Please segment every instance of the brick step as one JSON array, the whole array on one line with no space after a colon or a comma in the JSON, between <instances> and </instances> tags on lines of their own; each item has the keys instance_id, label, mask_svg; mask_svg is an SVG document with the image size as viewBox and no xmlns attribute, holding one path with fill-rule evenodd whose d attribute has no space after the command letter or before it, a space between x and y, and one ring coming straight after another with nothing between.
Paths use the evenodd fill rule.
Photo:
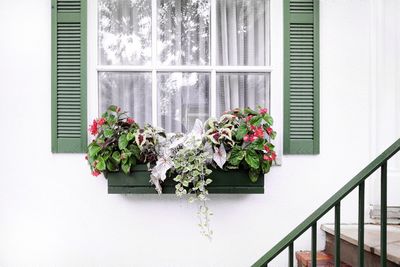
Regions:
<instances>
[{"instance_id":1,"label":"brick step","mask_svg":"<svg viewBox=\"0 0 400 267\"><path fill-rule=\"evenodd\" d=\"M317 267L334 267L334 260L333 256L323 251L318 251L317 254ZM296 257L298 265L296 266L301 267L311 267L311 252L309 251L299 251L297 252L296 253ZM347 264L342 262L340 267L353 267Z\"/></svg>"}]
</instances>

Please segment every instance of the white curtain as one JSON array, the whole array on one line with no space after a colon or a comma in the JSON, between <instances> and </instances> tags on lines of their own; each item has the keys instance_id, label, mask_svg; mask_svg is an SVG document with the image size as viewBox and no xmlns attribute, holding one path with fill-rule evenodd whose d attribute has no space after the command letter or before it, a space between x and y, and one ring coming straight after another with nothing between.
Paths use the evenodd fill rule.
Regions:
<instances>
[{"instance_id":1,"label":"white curtain","mask_svg":"<svg viewBox=\"0 0 400 267\"><path fill-rule=\"evenodd\" d=\"M169 132L186 132L191 130L197 118L204 121L209 117L209 98L210 78L208 73L190 73L175 72L173 73L164 73L158 74L158 85L159 91L158 112L159 124Z\"/></svg>"},{"instance_id":2,"label":"white curtain","mask_svg":"<svg viewBox=\"0 0 400 267\"><path fill-rule=\"evenodd\" d=\"M210 19L210 5L209 0L158 0L158 40L157 49L159 62L164 65L208 65L210 61L209 49L210 41L209 27ZM209 115L209 99L210 77L209 73L197 73L181 72L167 73L158 73L157 79L159 93L158 96L158 116L160 125L170 132L185 132L191 130L194 124L196 117L204 121Z\"/></svg>"},{"instance_id":3,"label":"white curtain","mask_svg":"<svg viewBox=\"0 0 400 267\"><path fill-rule=\"evenodd\" d=\"M110 105L116 105L120 107L122 111L127 111L129 116L133 117L135 121L141 124L152 122L152 107L151 102L152 98L151 73L137 72L133 73L129 72L99 72L99 110L101 115Z\"/></svg>"},{"instance_id":4,"label":"white curtain","mask_svg":"<svg viewBox=\"0 0 400 267\"><path fill-rule=\"evenodd\" d=\"M267 46L269 43L269 0L217 0L217 34L218 38L217 47L217 64L228 66L264 66L269 64L269 50ZM263 106L269 106L269 75L245 73L229 74L226 73L217 75L217 111L219 116L223 111L239 107L250 107L254 108L258 105Z\"/></svg>"}]
</instances>

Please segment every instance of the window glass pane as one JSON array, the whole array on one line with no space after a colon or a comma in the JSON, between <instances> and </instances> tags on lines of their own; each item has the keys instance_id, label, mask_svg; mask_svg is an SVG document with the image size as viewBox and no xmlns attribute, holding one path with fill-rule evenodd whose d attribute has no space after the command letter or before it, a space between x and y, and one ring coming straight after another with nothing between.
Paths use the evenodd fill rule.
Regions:
<instances>
[{"instance_id":1,"label":"window glass pane","mask_svg":"<svg viewBox=\"0 0 400 267\"><path fill-rule=\"evenodd\" d=\"M269 108L270 90L270 73L217 73L217 116L222 115L224 111L230 110L236 108L240 108L249 107L255 109L258 105L260 106Z\"/></svg>"},{"instance_id":2,"label":"window glass pane","mask_svg":"<svg viewBox=\"0 0 400 267\"><path fill-rule=\"evenodd\" d=\"M189 73L175 72L173 73L160 73L157 75L158 83L158 117L159 125L167 130L167 132L187 132L191 130L197 118L204 122L209 116L209 97L210 77L209 73Z\"/></svg>"},{"instance_id":3,"label":"window glass pane","mask_svg":"<svg viewBox=\"0 0 400 267\"><path fill-rule=\"evenodd\" d=\"M99 52L99 63L103 65L143 65L151 63L151 0L99 0Z\"/></svg>"},{"instance_id":4,"label":"window glass pane","mask_svg":"<svg viewBox=\"0 0 400 267\"><path fill-rule=\"evenodd\" d=\"M210 5L209 0L158 0L158 41L157 46L159 62L166 65L209 65L210 28L209 24L210 18Z\"/></svg>"},{"instance_id":5,"label":"window glass pane","mask_svg":"<svg viewBox=\"0 0 400 267\"><path fill-rule=\"evenodd\" d=\"M122 111L127 111L130 117L131 115L141 126L145 123L151 123L152 115L152 106L151 101L152 95L151 76L151 72L99 72L99 110L101 115L110 105L116 105L120 107Z\"/></svg>"},{"instance_id":6,"label":"window glass pane","mask_svg":"<svg viewBox=\"0 0 400 267\"><path fill-rule=\"evenodd\" d=\"M266 45L269 45L269 10L269 0L217 0L217 64L220 65L228 65L232 66L243 65L256 66L270 64L265 60L269 53L269 49L266 49Z\"/></svg>"}]
</instances>

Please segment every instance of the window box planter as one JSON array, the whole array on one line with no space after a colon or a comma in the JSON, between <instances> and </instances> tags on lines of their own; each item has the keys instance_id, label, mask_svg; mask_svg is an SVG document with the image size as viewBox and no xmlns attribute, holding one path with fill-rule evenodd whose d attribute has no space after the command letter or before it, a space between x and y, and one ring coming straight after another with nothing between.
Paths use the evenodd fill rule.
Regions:
<instances>
[{"instance_id":1,"label":"window box planter","mask_svg":"<svg viewBox=\"0 0 400 267\"><path fill-rule=\"evenodd\" d=\"M250 181L247 170L232 170L226 171L213 169L213 172L207 177L213 180L211 184L207 186L209 193L218 193L227 194L231 193L248 194L252 193L260 194L264 194L264 174L260 175L259 179L254 183ZM108 181L108 194L140 194L157 193L150 181L150 173L147 169L146 165L142 164L140 165L136 165L132 173L127 175L121 172L113 173L106 173L105 175ZM162 184L163 192L168 194L175 193L175 186L176 182L171 179L168 179Z\"/></svg>"}]
</instances>

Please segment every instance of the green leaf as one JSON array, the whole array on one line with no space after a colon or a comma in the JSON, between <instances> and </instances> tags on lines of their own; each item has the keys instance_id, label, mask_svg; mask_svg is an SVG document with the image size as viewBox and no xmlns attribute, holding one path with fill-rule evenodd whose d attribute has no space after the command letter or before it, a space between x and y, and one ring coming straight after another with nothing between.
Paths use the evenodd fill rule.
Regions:
<instances>
[{"instance_id":1,"label":"green leaf","mask_svg":"<svg viewBox=\"0 0 400 267\"><path fill-rule=\"evenodd\" d=\"M273 125L273 119L271 115L267 113L263 116L264 119L270 126Z\"/></svg>"},{"instance_id":2,"label":"green leaf","mask_svg":"<svg viewBox=\"0 0 400 267\"><path fill-rule=\"evenodd\" d=\"M243 159L245 155L245 152L238 146L234 146L231 152L228 162L233 165L236 166L240 164L240 163Z\"/></svg>"},{"instance_id":3,"label":"green leaf","mask_svg":"<svg viewBox=\"0 0 400 267\"><path fill-rule=\"evenodd\" d=\"M249 108L244 108L244 112L247 114L252 115L257 115L259 114L255 111Z\"/></svg>"},{"instance_id":4,"label":"green leaf","mask_svg":"<svg viewBox=\"0 0 400 267\"><path fill-rule=\"evenodd\" d=\"M118 144L119 149L121 149L121 150L126 148L128 144L127 135L125 134L123 134L119 137Z\"/></svg>"},{"instance_id":5,"label":"green leaf","mask_svg":"<svg viewBox=\"0 0 400 267\"><path fill-rule=\"evenodd\" d=\"M106 168L105 160L101 157L98 159L98 163L96 165L96 169L100 171L104 171Z\"/></svg>"},{"instance_id":6,"label":"green leaf","mask_svg":"<svg viewBox=\"0 0 400 267\"><path fill-rule=\"evenodd\" d=\"M263 160L261 165L262 169L262 170L264 174L269 172L271 166L271 162L269 161Z\"/></svg>"},{"instance_id":7,"label":"green leaf","mask_svg":"<svg viewBox=\"0 0 400 267\"><path fill-rule=\"evenodd\" d=\"M106 128L104 131L104 136L108 138L112 137L114 132L111 128Z\"/></svg>"},{"instance_id":8,"label":"green leaf","mask_svg":"<svg viewBox=\"0 0 400 267\"><path fill-rule=\"evenodd\" d=\"M102 156L105 161L111 156L111 152L110 148L106 148L108 149L103 152Z\"/></svg>"},{"instance_id":9,"label":"green leaf","mask_svg":"<svg viewBox=\"0 0 400 267\"><path fill-rule=\"evenodd\" d=\"M121 166L124 173L127 174L130 172L131 163L129 162L122 164L122 166Z\"/></svg>"},{"instance_id":10,"label":"green leaf","mask_svg":"<svg viewBox=\"0 0 400 267\"><path fill-rule=\"evenodd\" d=\"M276 132L274 131L273 131L270 136L272 140L274 140L276 136Z\"/></svg>"},{"instance_id":11,"label":"green leaf","mask_svg":"<svg viewBox=\"0 0 400 267\"><path fill-rule=\"evenodd\" d=\"M131 141L134 137L134 134L130 132L127 134L126 140L127 138L127 141Z\"/></svg>"},{"instance_id":12,"label":"green leaf","mask_svg":"<svg viewBox=\"0 0 400 267\"><path fill-rule=\"evenodd\" d=\"M140 148L135 144L130 144L128 147L129 151L138 159L140 158Z\"/></svg>"},{"instance_id":13,"label":"green leaf","mask_svg":"<svg viewBox=\"0 0 400 267\"><path fill-rule=\"evenodd\" d=\"M118 170L118 166L113 162L111 161L113 160L108 160L106 163L107 169L108 171L113 172L119 171Z\"/></svg>"},{"instance_id":14,"label":"green leaf","mask_svg":"<svg viewBox=\"0 0 400 267\"><path fill-rule=\"evenodd\" d=\"M131 167L136 166L137 162L136 157L133 156L133 155L129 158L131 166Z\"/></svg>"},{"instance_id":15,"label":"green leaf","mask_svg":"<svg viewBox=\"0 0 400 267\"><path fill-rule=\"evenodd\" d=\"M241 124L243 125L240 125L236 133L236 139L238 140L242 140L245 135L246 135L248 130L247 131L247 126L245 124Z\"/></svg>"},{"instance_id":16,"label":"green leaf","mask_svg":"<svg viewBox=\"0 0 400 267\"><path fill-rule=\"evenodd\" d=\"M257 182L258 179L260 175L260 169L256 169L252 168L249 171L249 176L250 180L254 183Z\"/></svg>"},{"instance_id":17,"label":"green leaf","mask_svg":"<svg viewBox=\"0 0 400 267\"><path fill-rule=\"evenodd\" d=\"M252 143L251 143L250 147L255 150L263 150L264 148L264 139L260 139L260 138L258 139Z\"/></svg>"},{"instance_id":18,"label":"green leaf","mask_svg":"<svg viewBox=\"0 0 400 267\"><path fill-rule=\"evenodd\" d=\"M88 150L90 158L91 157L92 157L96 156L101 149L101 147L95 143L91 143L93 144L89 145L89 150Z\"/></svg>"},{"instance_id":19,"label":"green leaf","mask_svg":"<svg viewBox=\"0 0 400 267\"><path fill-rule=\"evenodd\" d=\"M112 155L112 158L118 163L119 163L121 159L121 155L119 151L115 151Z\"/></svg>"},{"instance_id":20,"label":"green leaf","mask_svg":"<svg viewBox=\"0 0 400 267\"><path fill-rule=\"evenodd\" d=\"M261 123L263 119L262 116L256 115L258 116L254 116L250 121L250 124L255 126L259 126Z\"/></svg>"},{"instance_id":21,"label":"green leaf","mask_svg":"<svg viewBox=\"0 0 400 267\"><path fill-rule=\"evenodd\" d=\"M254 169L258 169L259 167L259 158L257 154L254 149L250 149L246 151L245 159L249 166Z\"/></svg>"},{"instance_id":22,"label":"green leaf","mask_svg":"<svg viewBox=\"0 0 400 267\"><path fill-rule=\"evenodd\" d=\"M116 112L117 108L118 107L114 105L110 105L108 109L109 111Z\"/></svg>"}]
</instances>

